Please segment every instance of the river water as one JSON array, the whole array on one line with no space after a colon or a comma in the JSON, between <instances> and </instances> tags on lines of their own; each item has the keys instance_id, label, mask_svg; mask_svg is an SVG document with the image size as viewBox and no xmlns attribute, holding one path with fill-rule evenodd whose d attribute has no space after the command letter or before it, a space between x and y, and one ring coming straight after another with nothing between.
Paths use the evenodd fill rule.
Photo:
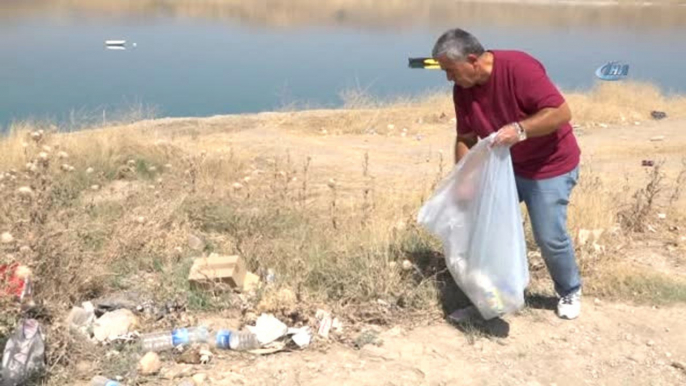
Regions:
<instances>
[{"instance_id":1,"label":"river water","mask_svg":"<svg viewBox=\"0 0 686 386\"><path fill-rule=\"evenodd\" d=\"M126 115L201 116L309 107L337 107L343 104L342 92L349 89L380 98L420 95L432 90L447 90L449 85L440 71L409 69L407 63L408 57L429 55L435 39L446 29L457 25L475 34L487 48L526 50L542 61L555 83L564 90L587 90L599 82L593 71L607 61L618 60L630 64L629 80L654 83L666 93L686 92L686 42L686 7L678 5L621 7L609 5L574 5L459 3L445 0L417 1L369 8L369 2L354 0L336 7L306 0L240 2L231 0L202 2L157 0L111 2L106 1L50 1L0 2L0 131L17 121L46 120L71 128L87 122L114 120ZM108 50L103 42L109 39L126 39L125 49Z\"/></svg>"}]
</instances>

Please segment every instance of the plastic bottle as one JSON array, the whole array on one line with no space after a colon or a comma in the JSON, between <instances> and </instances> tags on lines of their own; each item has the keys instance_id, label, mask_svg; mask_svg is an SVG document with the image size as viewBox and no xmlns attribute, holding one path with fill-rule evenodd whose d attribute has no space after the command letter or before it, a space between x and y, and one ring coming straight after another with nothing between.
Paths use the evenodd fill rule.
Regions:
<instances>
[{"instance_id":1,"label":"plastic bottle","mask_svg":"<svg viewBox=\"0 0 686 386\"><path fill-rule=\"evenodd\" d=\"M144 352L153 351L162 351L171 349L180 345L207 342L209 337L209 333L206 327L202 327L185 328L175 329L171 331L159 332L143 335L141 338L141 345Z\"/></svg>"},{"instance_id":2,"label":"plastic bottle","mask_svg":"<svg viewBox=\"0 0 686 386\"><path fill-rule=\"evenodd\" d=\"M90 385L93 386L121 386L121 384L120 383L102 376L96 376L91 379L91 381Z\"/></svg>"},{"instance_id":3,"label":"plastic bottle","mask_svg":"<svg viewBox=\"0 0 686 386\"><path fill-rule=\"evenodd\" d=\"M227 349L239 351L251 350L259 348L260 344L256 337L253 333L246 331L235 331L223 329L217 331L214 335L212 342L215 347L221 349Z\"/></svg>"}]
</instances>

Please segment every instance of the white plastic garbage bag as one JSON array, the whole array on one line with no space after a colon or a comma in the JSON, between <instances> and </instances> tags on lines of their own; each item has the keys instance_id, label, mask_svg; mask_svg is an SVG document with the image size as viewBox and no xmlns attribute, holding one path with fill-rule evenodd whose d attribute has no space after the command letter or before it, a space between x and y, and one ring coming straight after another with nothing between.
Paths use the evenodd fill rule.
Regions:
<instances>
[{"instance_id":1,"label":"white plastic garbage bag","mask_svg":"<svg viewBox=\"0 0 686 386\"><path fill-rule=\"evenodd\" d=\"M45 347L42 330L38 322L34 319L23 320L14 333L7 342L3 353L2 362L2 378L0 382L0 386L13 386L24 385L28 379L36 373L43 371L45 366Z\"/></svg>"},{"instance_id":2,"label":"white plastic garbage bag","mask_svg":"<svg viewBox=\"0 0 686 386\"><path fill-rule=\"evenodd\" d=\"M495 134L478 142L454 168L419 211L418 222L442 240L447 266L456 283L478 309L482 317L486 320L516 311L524 306L524 290L529 282L529 276L523 227L512 163L509 148L501 146L491 147Z\"/></svg>"}]
</instances>

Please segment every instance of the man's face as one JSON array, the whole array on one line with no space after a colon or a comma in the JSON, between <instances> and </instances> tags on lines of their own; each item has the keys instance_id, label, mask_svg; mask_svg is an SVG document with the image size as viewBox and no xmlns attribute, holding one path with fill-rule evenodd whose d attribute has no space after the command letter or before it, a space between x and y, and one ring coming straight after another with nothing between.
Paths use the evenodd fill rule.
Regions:
<instances>
[{"instance_id":1,"label":"man's face","mask_svg":"<svg viewBox=\"0 0 686 386\"><path fill-rule=\"evenodd\" d=\"M445 71L446 75L448 81L453 82L463 88L469 88L475 85L476 83L478 73L477 68L478 64L476 55L469 55L465 60L455 61L448 58L446 56L442 56L437 59L440 65L441 69Z\"/></svg>"}]
</instances>

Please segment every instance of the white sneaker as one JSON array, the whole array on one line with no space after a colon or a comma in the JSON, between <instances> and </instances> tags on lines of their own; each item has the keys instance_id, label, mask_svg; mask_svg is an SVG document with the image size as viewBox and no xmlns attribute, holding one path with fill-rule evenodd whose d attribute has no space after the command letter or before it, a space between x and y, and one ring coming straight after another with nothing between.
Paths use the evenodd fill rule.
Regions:
<instances>
[{"instance_id":1,"label":"white sneaker","mask_svg":"<svg viewBox=\"0 0 686 386\"><path fill-rule=\"evenodd\" d=\"M573 319L577 318L580 314L581 302L581 290L580 290L560 298L558 302L557 312L559 317L565 319Z\"/></svg>"}]
</instances>

